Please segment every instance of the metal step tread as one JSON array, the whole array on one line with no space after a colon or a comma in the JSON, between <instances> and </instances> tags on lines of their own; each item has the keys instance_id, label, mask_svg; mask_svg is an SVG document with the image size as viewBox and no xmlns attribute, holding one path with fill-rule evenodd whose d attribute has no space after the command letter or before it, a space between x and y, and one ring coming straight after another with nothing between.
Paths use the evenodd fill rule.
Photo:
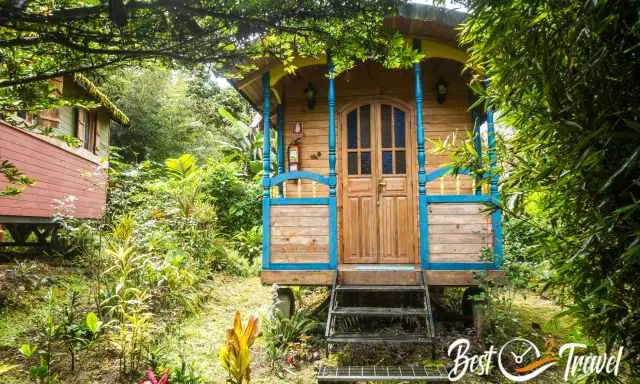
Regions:
<instances>
[{"instance_id":1,"label":"metal step tread","mask_svg":"<svg viewBox=\"0 0 640 384\"><path fill-rule=\"evenodd\" d=\"M430 368L419 366L398 366L394 367L374 366L353 366L333 367L321 366L319 370L317 378L319 382L360 381L427 381L432 382L436 381L443 382L448 382L448 372L444 367Z\"/></svg>"},{"instance_id":2,"label":"metal step tread","mask_svg":"<svg viewBox=\"0 0 640 384\"><path fill-rule=\"evenodd\" d=\"M424 292L424 287L420 285L339 285L335 288L340 291L352 291L375 292Z\"/></svg>"},{"instance_id":3,"label":"metal step tread","mask_svg":"<svg viewBox=\"0 0 640 384\"><path fill-rule=\"evenodd\" d=\"M372 307L358 306L356 307L337 307L331 312L335 315L358 315L381 316L398 316L409 315L428 316L424 308L415 308L406 307L408 308L396 307Z\"/></svg>"},{"instance_id":4,"label":"metal step tread","mask_svg":"<svg viewBox=\"0 0 640 384\"><path fill-rule=\"evenodd\" d=\"M384 344L388 343L395 344L411 344L428 343L432 341L426 334L410 333L391 335L387 335L371 333L343 332L336 332L326 339L329 343L344 344L354 343L367 344Z\"/></svg>"}]
</instances>

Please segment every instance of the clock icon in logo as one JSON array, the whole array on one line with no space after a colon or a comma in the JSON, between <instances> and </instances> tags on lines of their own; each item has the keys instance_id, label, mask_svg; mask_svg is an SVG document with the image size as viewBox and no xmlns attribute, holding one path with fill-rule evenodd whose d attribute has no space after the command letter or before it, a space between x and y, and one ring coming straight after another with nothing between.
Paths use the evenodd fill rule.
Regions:
<instances>
[{"instance_id":1,"label":"clock icon in logo","mask_svg":"<svg viewBox=\"0 0 640 384\"><path fill-rule=\"evenodd\" d=\"M515 338L503 345L498 354L498 365L501 372L506 378L516 382L524 382L538 376L551 367L557 364L558 359L550 357L543 357L536 345L532 342L523 338Z\"/></svg>"}]
</instances>

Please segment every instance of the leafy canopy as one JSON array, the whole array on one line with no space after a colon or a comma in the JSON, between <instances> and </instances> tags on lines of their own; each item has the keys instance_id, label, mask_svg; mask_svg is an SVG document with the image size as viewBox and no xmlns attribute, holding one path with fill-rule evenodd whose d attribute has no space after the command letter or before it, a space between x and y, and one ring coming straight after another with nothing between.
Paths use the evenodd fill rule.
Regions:
<instances>
[{"instance_id":1,"label":"leafy canopy","mask_svg":"<svg viewBox=\"0 0 640 384\"><path fill-rule=\"evenodd\" d=\"M264 58L276 57L291 71L293 55L324 55L327 50L335 55L338 67L347 66L356 59L375 58L391 66L410 65L418 56L398 33L386 31L381 24L383 15L393 13L397 2L390 0L331 0L327 1L261 0L242 1L206 0L169 1L165 0L130 0L88 1L68 0L53 2L46 0L22 1L5 0L0 7L0 88L5 94L1 101L15 109L31 105L26 101L47 92L36 92L32 82L47 79L67 73L87 71L155 58L165 63L190 66L200 63L210 64L216 71L229 75L253 68ZM11 101L21 100L23 105L12 105Z\"/></svg>"}]
</instances>

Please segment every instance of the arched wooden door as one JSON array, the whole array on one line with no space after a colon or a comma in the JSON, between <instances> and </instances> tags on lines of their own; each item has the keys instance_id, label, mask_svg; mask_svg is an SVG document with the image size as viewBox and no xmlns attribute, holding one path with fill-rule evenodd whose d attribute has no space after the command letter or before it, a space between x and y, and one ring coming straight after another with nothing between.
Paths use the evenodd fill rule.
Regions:
<instances>
[{"instance_id":1,"label":"arched wooden door","mask_svg":"<svg viewBox=\"0 0 640 384\"><path fill-rule=\"evenodd\" d=\"M413 152L410 115L409 111L391 103L373 102L358 105L345 111L342 115L341 159L342 163L342 227L343 263L414 263L414 251L417 228L414 208L415 192L413 187Z\"/></svg>"}]
</instances>

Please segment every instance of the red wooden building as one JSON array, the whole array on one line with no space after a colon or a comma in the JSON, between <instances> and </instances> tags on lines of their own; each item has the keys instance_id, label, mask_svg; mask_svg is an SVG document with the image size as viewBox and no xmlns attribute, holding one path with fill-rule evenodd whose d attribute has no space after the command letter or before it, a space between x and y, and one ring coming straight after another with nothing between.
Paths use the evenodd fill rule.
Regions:
<instances>
[{"instance_id":1,"label":"red wooden building","mask_svg":"<svg viewBox=\"0 0 640 384\"><path fill-rule=\"evenodd\" d=\"M23 113L11 118L11 122L0 120L0 160L9 162L35 182L18 195L0 197L0 223L11 236L13 241L4 244L25 244L34 233L39 243L45 242L56 226L56 218L62 215L90 219L101 218L106 202L106 170L108 166L109 139L111 128L120 124L128 124L128 118L93 84L83 76L77 74L54 79L56 91L65 96L84 99L90 104L94 104L95 108L62 107L37 113ZM1 178L0 191L7 187L7 179ZM76 141L77 147L66 143L71 140ZM44 130L52 133L46 135L39 133Z\"/></svg>"}]
</instances>

